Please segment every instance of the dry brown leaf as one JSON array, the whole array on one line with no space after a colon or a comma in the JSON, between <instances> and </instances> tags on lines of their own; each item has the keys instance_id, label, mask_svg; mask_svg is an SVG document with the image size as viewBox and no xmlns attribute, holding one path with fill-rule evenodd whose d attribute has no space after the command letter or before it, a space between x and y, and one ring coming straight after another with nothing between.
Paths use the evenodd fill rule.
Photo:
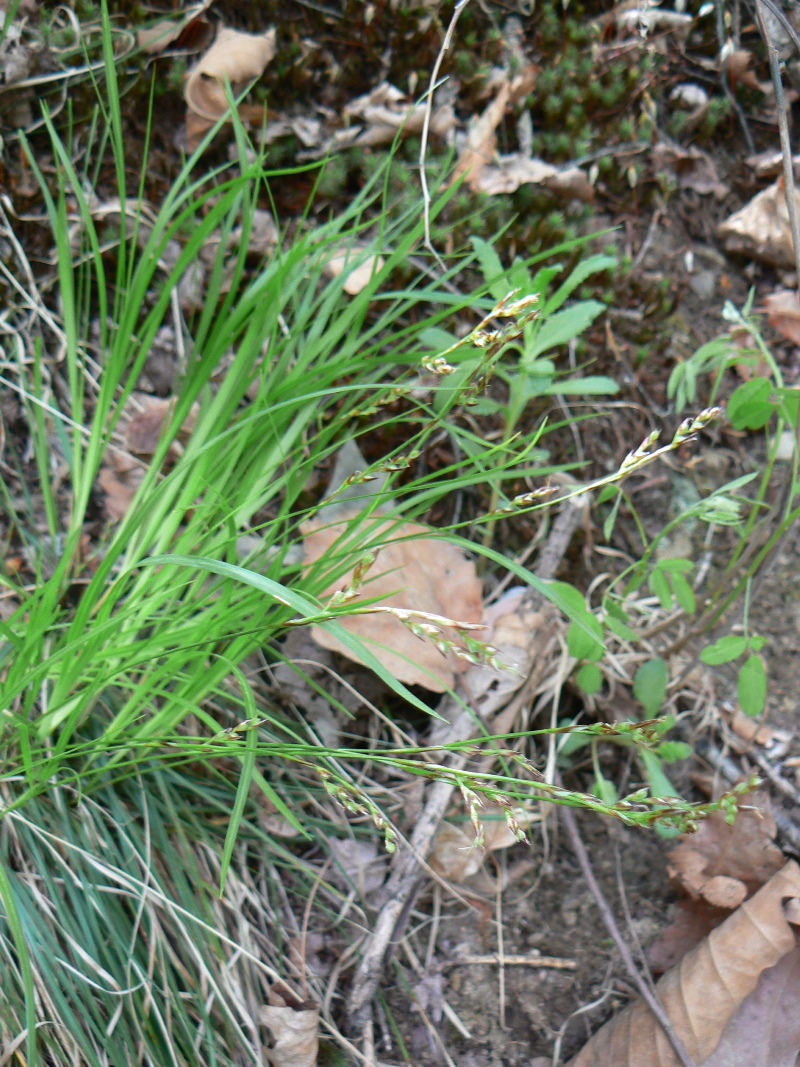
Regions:
<instances>
[{"instance_id":1,"label":"dry brown leaf","mask_svg":"<svg viewBox=\"0 0 800 1067\"><path fill-rule=\"evenodd\" d=\"M400 90L385 81L369 93L354 100L344 108L344 115L347 119L360 121L365 126L350 143L357 146L374 147L392 143L400 130L401 138L422 133L427 104L410 102ZM452 106L445 104L435 109L432 114L429 128L431 135L443 137L455 129L456 117Z\"/></svg>"},{"instance_id":2,"label":"dry brown leaf","mask_svg":"<svg viewBox=\"0 0 800 1067\"><path fill-rule=\"evenodd\" d=\"M383 256L372 254L364 258L362 262L349 273L344 283L344 291L352 296L356 295L364 289L374 274L381 270L385 264ZM326 264L326 272L335 279L348 267L349 263L362 257L363 250L354 246L345 251L334 255Z\"/></svg>"},{"instance_id":3,"label":"dry brown leaf","mask_svg":"<svg viewBox=\"0 0 800 1067\"><path fill-rule=\"evenodd\" d=\"M379 888L384 882L388 867L388 854L379 852L377 844L373 841L350 838L335 838L331 837L327 840L329 853L333 856L336 866L331 869L331 880L349 892L353 886L357 889L362 899Z\"/></svg>"},{"instance_id":4,"label":"dry brown leaf","mask_svg":"<svg viewBox=\"0 0 800 1067\"><path fill-rule=\"evenodd\" d=\"M474 830L470 833L451 823L443 822L434 840L433 847L429 860L431 868L443 878L458 883L477 873L483 863L483 851L476 845Z\"/></svg>"},{"instance_id":5,"label":"dry brown leaf","mask_svg":"<svg viewBox=\"0 0 800 1067\"><path fill-rule=\"evenodd\" d=\"M494 98L468 130L467 136L452 177L453 183L466 174L466 184L474 193L481 190L481 176L484 168L492 162L496 153L497 143L496 131L509 105L523 98L532 90L538 68L531 65L512 80L505 79Z\"/></svg>"},{"instance_id":6,"label":"dry brown leaf","mask_svg":"<svg viewBox=\"0 0 800 1067\"><path fill-rule=\"evenodd\" d=\"M319 1025L319 1009L313 1001L298 1002L291 998L279 996L273 993L270 998L280 1002L291 999L291 1003L262 1006L260 1013L261 1022L269 1027L274 1039L273 1047L265 1050L269 1063L274 1067L313 1067L317 1062L319 1047L318 1033Z\"/></svg>"},{"instance_id":7,"label":"dry brown leaf","mask_svg":"<svg viewBox=\"0 0 800 1067\"><path fill-rule=\"evenodd\" d=\"M800 1013L797 1009L800 998L800 946L785 955L774 967L762 972L756 990L748 997L728 1024L716 1049L702 1067L795 1067L800 1050Z\"/></svg>"},{"instance_id":8,"label":"dry brown leaf","mask_svg":"<svg viewBox=\"0 0 800 1067\"><path fill-rule=\"evenodd\" d=\"M719 198L725 197L729 189L721 181L711 158L699 149L693 147L685 149L662 141L653 150L654 165L657 173L665 173L674 179L680 188L691 189L702 195L712 194Z\"/></svg>"},{"instance_id":9,"label":"dry brown leaf","mask_svg":"<svg viewBox=\"0 0 800 1067\"><path fill-rule=\"evenodd\" d=\"M198 19L211 5L214 0L202 0L202 2L186 10L183 17L177 20L162 20L154 24L137 30L137 45L145 54L154 55L160 54L191 27L193 32ZM201 32L209 30L207 21L200 24ZM192 32L192 37L196 37L196 33Z\"/></svg>"},{"instance_id":10,"label":"dry brown leaf","mask_svg":"<svg viewBox=\"0 0 800 1067\"><path fill-rule=\"evenodd\" d=\"M778 332L786 339L800 346L800 301L796 290L780 289L764 298L763 303L767 311L767 320L770 326Z\"/></svg>"},{"instance_id":11,"label":"dry brown leaf","mask_svg":"<svg viewBox=\"0 0 800 1067\"><path fill-rule=\"evenodd\" d=\"M772 967L795 948L795 934L784 913L784 901L800 898L800 866L791 860L752 898L743 904L657 983L656 990L660 1000L690 1056L698 1064L703 1064L714 1052L728 1023L756 988L763 972ZM571 1067L677 1067L677 1058L648 1006L638 999L599 1030L571 1063Z\"/></svg>"},{"instance_id":12,"label":"dry brown leaf","mask_svg":"<svg viewBox=\"0 0 800 1067\"><path fill-rule=\"evenodd\" d=\"M432 535L436 532L422 525L407 523L400 526L387 522L375 532L375 537L387 536L374 562L367 571L363 586L353 602L378 596L380 604L430 613L465 623L479 623L482 611L481 586L474 565L458 548ZM454 653L442 654L429 638L418 638L395 616L382 613L340 618L339 623L351 633L365 640L371 653L400 681L440 692L453 686L457 675L464 669L463 662ZM347 529L345 522L322 526L309 523L303 528L305 562L312 564L330 552L337 540ZM317 644L362 663L355 653L327 631L314 626L312 634ZM321 595L323 599L349 586L353 575L351 571L330 585ZM446 638L457 640L456 632L445 630Z\"/></svg>"},{"instance_id":13,"label":"dry brown leaf","mask_svg":"<svg viewBox=\"0 0 800 1067\"><path fill-rule=\"evenodd\" d=\"M673 967L692 949L727 918L730 912L724 909L714 907L702 899L687 898L678 902L674 919L670 925L666 927L646 949L646 957L651 970L658 976Z\"/></svg>"},{"instance_id":14,"label":"dry brown leaf","mask_svg":"<svg viewBox=\"0 0 800 1067\"><path fill-rule=\"evenodd\" d=\"M443 821L434 841L433 848L429 861L434 871L450 881L461 883L475 875L481 869L486 854L517 844L518 839L508 822L503 808L496 804L486 804L478 814L483 833L483 843L481 848L476 843L475 831L470 823L465 828ZM517 825L524 829L531 821L530 814L520 809L512 812Z\"/></svg>"},{"instance_id":15,"label":"dry brown leaf","mask_svg":"<svg viewBox=\"0 0 800 1067\"><path fill-rule=\"evenodd\" d=\"M727 825L723 812L716 812L702 822L696 833L683 836L680 844L668 853L670 876L693 898L701 897L715 906L731 908L738 906L744 898L766 882L783 864L783 855L774 843L776 829L768 798L757 794L747 800L756 810L740 810L733 825ZM735 899L737 893L741 894L740 899Z\"/></svg>"},{"instance_id":16,"label":"dry brown leaf","mask_svg":"<svg viewBox=\"0 0 800 1067\"><path fill-rule=\"evenodd\" d=\"M222 26L211 47L187 75L184 93L187 109L187 141L191 149L196 147L204 133L228 112L225 83L227 79L235 96L250 82L260 77L275 54L276 31L272 29L261 35L253 35ZM263 114L263 109L258 109L258 114ZM243 115L250 116L249 109Z\"/></svg>"},{"instance_id":17,"label":"dry brown leaf","mask_svg":"<svg viewBox=\"0 0 800 1067\"><path fill-rule=\"evenodd\" d=\"M794 268L794 257L790 226L785 199L783 182L780 180L758 194L742 208L720 225L718 233L727 251L745 255L777 267ZM800 207L800 193L795 194Z\"/></svg>"}]
</instances>

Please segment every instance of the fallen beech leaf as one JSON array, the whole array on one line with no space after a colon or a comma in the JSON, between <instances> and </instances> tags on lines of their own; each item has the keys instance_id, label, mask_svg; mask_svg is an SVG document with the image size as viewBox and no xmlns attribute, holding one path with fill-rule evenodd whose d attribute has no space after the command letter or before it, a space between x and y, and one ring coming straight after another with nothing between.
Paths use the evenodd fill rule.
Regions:
<instances>
[{"instance_id":1,"label":"fallen beech leaf","mask_svg":"<svg viewBox=\"0 0 800 1067\"><path fill-rule=\"evenodd\" d=\"M505 79L501 85L497 94L469 129L452 177L453 183L466 174L466 184L474 193L481 190L481 176L484 169L494 158L497 145L496 131L508 106L527 95L532 89L538 68L531 65L512 80Z\"/></svg>"},{"instance_id":2,"label":"fallen beech leaf","mask_svg":"<svg viewBox=\"0 0 800 1067\"><path fill-rule=\"evenodd\" d=\"M481 585L473 563L456 547L432 536L435 532L428 527L410 523L399 525L387 522L373 533L375 538L386 535L375 560L366 572L361 590L352 602L378 597L380 604L436 614L459 622L478 623L482 614ZM440 693L454 685L456 675L464 669L463 662L454 653L442 654L430 639L417 637L396 617L387 613L342 617L338 622L351 633L367 641L369 649L396 678L408 684L416 684ZM308 566L326 555L347 528L345 522L319 526L311 522L303 527L305 561ZM354 652L325 630L314 626L312 636L319 645L361 662ZM349 572L328 587L321 595L323 599L350 584L353 574ZM444 637L458 641L455 631L445 630Z\"/></svg>"},{"instance_id":3,"label":"fallen beech leaf","mask_svg":"<svg viewBox=\"0 0 800 1067\"><path fill-rule=\"evenodd\" d=\"M498 157L497 165L483 166L477 179L477 190L492 195L512 193L523 184L536 184L541 185L562 196L587 202L592 202L594 198L594 190L586 174L580 168L573 166L561 170L540 160L518 155Z\"/></svg>"},{"instance_id":4,"label":"fallen beech leaf","mask_svg":"<svg viewBox=\"0 0 800 1067\"><path fill-rule=\"evenodd\" d=\"M727 918L730 911L712 906L704 900L687 898L678 902L673 922L663 930L647 948L645 953L649 966L655 974L660 975L674 966L692 949Z\"/></svg>"},{"instance_id":5,"label":"fallen beech leaf","mask_svg":"<svg viewBox=\"0 0 800 1067\"><path fill-rule=\"evenodd\" d=\"M261 1022L268 1026L273 1035L275 1043L271 1049L265 1050L269 1063L274 1067L316 1067L319 1048L318 1032L319 1024L319 1010L312 1000L284 1006L276 1005L262 1006L260 1010ZM276 1000L287 999L275 996Z\"/></svg>"},{"instance_id":6,"label":"fallen beech leaf","mask_svg":"<svg viewBox=\"0 0 800 1067\"><path fill-rule=\"evenodd\" d=\"M761 178L776 178L781 174L783 157L781 151L766 151L747 158L745 162L754 170L756 177ZM794 155L792 160L796 178L800 173L800 155Z\"/></svg>"},{"instance_id":7,"label":"fallen beech leaf","mask_svg":"<svg viewBox=\"0 0 800 1067\"><path fill-rule=\"evenodd\" d=\"M774 843L776 829L768 798L757 794L749 799L748 806L754 806L757 810L740 809L732 826L726 823L722 812L716 812L702 822L695 833L682 836L681 843L667 854L671 877L693 898L700 897L717 906L731 908L737 906L746 895L751 894L781 868L783 861L782 853ZM718 881L719 877L741 885L739 901L734 899L734 887Z\"/></svg>"},{"instance_id":8,"label":"fallen beech leaf","mask_svg":"<svg viewBox=\"0 0 800 1067\"><path fill-rule=\"evenodd\" d=\"M137 30L137 46L145 53L149 55L156 55L162 52L182 35L191 26L211 5L214 0L202 0L202 2L186 10L182 18L175 20L161 20L154 24ZM202 27L208 29L208 23L202 23Z\"/></svg>"},{"instance_id":9,"label":"fallen beech leaf","mask_svg":"<svg viewBox=\"0 0 800 1067\"><path fill-rule=\"evenodd\" d=\"M483 863L483 851L476 845L474 829L470 834L454 824L443 822L434 840L432 852L429 858L430 865L435 872L445 879L458 883L477 873Z\"/></svg>"},{"instance_id":10,"label":"fallen beech leaf","mask_svg":"<svg viewBox=\"0 0 800 1067\"><path fill-rule=\"evenodd\" d=\"M767 311L767 320L770 326L788 340L795 344L800 345L800 300L796 290L781 289L765 297L763 303Z\"/></svg>"},{"instance_id":11,"label":"fallen beech leaf","mask_svg":"<svg viewBox=\"0 0 800 1067\"><path fill-rule=\"evenodd\" d=\"M383 256L373 254L368 256L349 273L344 283L345 292L353 296L361 292L371 279L373 275L382 269L385 264ZM348 267L351 262L360 258L364 254L360 248L352 247L346 251L335 255L328 261L325 268L327 273L334 278L339 276Z\"/></svg>"},{"instance_id":12,"label":"fallen beech leaf","mask_svg":"<svg viewBox=\"0 0 800 1067\"><path fill-rule=\"evenodd\" d=\"M388 856L384 853L379 854L377 845L374 841L332 837L327 840L329 852L333 856L336 866L331 869L331 879L347 891L355 887L363 899L383 884L388 866Z\"/></svg>"},{"instance_id":13,"label":"fallen beech leaf","mask_svg":"<svg viewBox=\"0 0 800 1067\"><path fill-rule=\"evenodd\" d=\"M745 49L730 50L723 58L723 67L727 72L730 79L734 86L738 83L765 94L772 92L772 83L761 83L754 72L749 68L753 58L753 54Z\"/></svg>"},{"instance_id":14,"label":"fallen beech leaf","mask_svg":"<svg viewBox=\"0 0 800 1067\"><path fill-rule=\"evenodd\" d=\"M800 946L789 952L775 965L762 973L755 990L744 1002L725 1028L718 1046L701 1067L795 1067L800 1050L800 1013L797 1008L800 997Z\"/></svg>"},{"instance_id":15,"label":"fallen beech leaf","mask_svg":"<svg viewBox=\"0 0 800 1067\"><path fill-rule=\"evenodd\" d=\"M653 159L657 173L666 173L674 179L680 188L691 189L702 195L713 194L720 199L727 194L728 188L721 182L713 162L707 154L694 147L686 149L661 141L653 150Z\"/></svg>"},{"instance_id":16,"label":"fallen beech leaf","mask_svg":"<svg viewBox=\"0 0 800 1067\"><path fill-rule=\"evenodd\" d=\"M260 77L275 54L276 31L272 29L261 35L252 35L222 26L211 47L188 74L183 94L187 105L187 140L193 149L204 133L228 112L225 84L227 78L235 96L250 82Z\"/></svg>"},{"instance_id":17,"label":"fallen beech leaf","mask_svg":"<svg viewBox=\"0 0 800 1067\"><path fill-rule=\"evenodd\" d=\"M785 200L783 182L780 180L758 194L742 208L721 224L718 231L727 252L742 254L774 266L794 269L795 264L789 219ZM800 193L795 193L797 200L800 207Z\"/></svg>"},{"instance_id":18,"label":"fallen beech leaf","mask_svg":"<svg viewBox=\"0 0 800 1067\"><path fill-rule=\"evenodd\" d=\"M762 973L772 967L795 948L795 934L784 913L784 900L800 898L800 866L790 860L753 898L743 904L656 984L656 993L693 1061L703 1065L717 1048L726 1026L757 986ZM649 1007L641 1000L637 1000L601 1028L570 1063L570 1067L678 1067L678 1061Z\"/></svg>"},{"instance_id":19,"label":"fallen beech leaf","mask_svg":"<svg viewBox=\"0 0 800 1067\"><path fill-rule=\"evenodd\" d=\"M426 103L409 103L401 91L385 81L369 93L354 100L344 108L344 117L362 122L366 128L360 131L351 143L358 146L373 147L392 143L399 130L402 137L418 134L422 131L426 109ZM452 106L446 104L435 109L432 114L429 129L434 136L443 137L455 129L456 117Z\"/></svg>"}]
</instances>

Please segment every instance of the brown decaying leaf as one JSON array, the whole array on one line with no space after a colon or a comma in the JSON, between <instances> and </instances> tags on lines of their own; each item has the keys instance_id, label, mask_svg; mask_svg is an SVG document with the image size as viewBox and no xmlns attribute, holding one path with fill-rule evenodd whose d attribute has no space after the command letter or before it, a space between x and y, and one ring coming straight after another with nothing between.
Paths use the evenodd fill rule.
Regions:
<instances>
[{"instance_id":1,"label":"brown decaying leaf","mask_svg":"<svg viewBox=\"0 0 800 1067\"><path fill-rule=\"evenodd\" d=\"M225 81L229 81L234 95L241 91L247 83L260 77L275 54L276 33L274 29L260 35L252 35L222 26L211 47L187 75L184 92L187 109L187 141L191 149L195 148L205 132L228 112Z\"/></svg>"},{"instance_id":2,"label":"brown decaying leaf","mask_svg":"<svg viewBox=\"0 0 800 1067\"><path fill-rule=\"evenodd\" d=\"M800 866L790 860L753 898L743 904L705 940L683 958L680 964L661 978L656 987L658 997L692 1059L702 1065L714 1052L728 1023L756 988L762 973L776 964L795 948L795 934L784 913L784 901L800 898ZM599 1030L571 1063L571 1067L677 1067L678 1061L657 1021L643 1001L637 1000Z\"/></svg>"},{"instance_id":3,"label":"brown decaying leaf","mask_svg":"<svg viewBox=\"0 0 800 1067\"><path fill-rule=\"evenodd\" d=\"M383 82L369 93L350 102L344 109L344 116L349 119L356 119L366 126L349 142L354 146L375 147L392 143L400 130L401 137L421 134L426 110L426 103L414 104L406 100L405 94L387 82ZM429 129L433 136L444 137L456 127L456 117L453 108L448 104L436 108L432 114Z\"/></svg>"},{"instance_id":4,"label":"brown decaying leaf","mask_svg":"<svg viewBox=\"0 0 800 1067\"><path fill-rule=\"evenodd\" d=\"M728 188L721 182L714 164L709 155L694 147L683 148L661 141L653 149L653 159L656 172L664 172L673 178L681 188L690 189L702 195L712 194L721 199L727 194Z\"/></svg>"},{"instance_id":5,"label":"brown decaying leaf","mask_svg":"<svg viewBox=\"0 0 800 1067\"><path fill-rule=\"evenodd\" d=\"M796 947L771 968L762 973L755 991L748 997L726 1027L715 1051L701 1067L795 1067L800 1050L800 1012L797 1007L800 1000L800 947Z\"/></svg>"},{"instance_id":6,"label":"brown decaying leaf","mask_svg":"<svg viewBox=\"0 0 800 1067\"><path fill-rule=\"evenodd\" d=\"M795 268L791 232L782 179L779 180L758 194L742 208L720 225L718 233L728 252L742 254L777 267ZM800 208L800 193L795 194Z\"/></svg>"},{"instance_id":7,"label":"brown decaying leaf","mask_svg":"<svg viewBox=\"0 0 800 1067\"><path fill-rule=\"evenodd\" d=\"M783 855L774 842L776 827L767 795L756 794L748 799L748 805L756 810L739 810L733 825L727 825L723 812L716 812L702 822L695 833L683 836L680 844L668 853L670 876L693 898L701 897L715 906L733 908L771 878L783 865ZM740 888L735 890L731 882L737 883ZM740 898L734 899L738 891Z\"/></svg>"},{"instance_id":8,"label":"brown decaying leaf","mask_svg":"<svg viewBox=\"0 0 800 1067\"><path fill-rule=\"evenodd\" d=\"M378 597L380 604L431 613L464 623L480 623L482 608L481 583L477 576L474 564L456 547L433 536L435 531L418 524L396 524L387 522L374 531L374 537L387 536L368 571L360 591L351 603ZM465 665L454 653L442 654L429 638L418 638L398 619L389 613L341 617L339 624L366 642L371 653L400 681L440 692L452 687ZM309 523L303 528L305 561L308 566L331 552L335 543L347 530L345 522L322 526ZM314 626L311 634L319 645L361 662L354 652L325 630ZM330 585L321 595L323 600L337 591L348 588L352 579L352 570ZM457 640L456 632L445 630L447 639Z\"/></svg>"},{"instance_id":9,"label":"brown decaying leaf","mask_svg":"<svg viewBox=\"0 0 800 1067\"><path fill-rule=\"evenodd\" d=\"M310 1001L298 1002L292 998L278 995L273 992L270 997L275 1003L260 1008L261 1021L271 1030L274 1040L273 1047L265 1050L268 1061L273 1067L313 1067L317 1062L319 1047L318 1033L319 1023L319 1011L317 1005Z\"/></svg>"},{"instance_id":10,"label":"brown decaying leaf","mask_svg":"<svg viewBox=\"0 0 800 1067\"><path fill-rule=\"evenodd\" d=\"M385 264L383 256L372 254L364 258L348 275L344 283L344 291L352 296L357 295L369 282L374 274L382 269ZM354 246L344 251L336 254L326 263L325 271L332 277L338 277L347 267L351 261L361 259L364 249Z\"/></svg>"},{"instance_id":11,"label":"brown decaying leaf","mask_svg":"<svg viewBox=\"0 0 800 1067\"><path fill-rule=\"evenodd\" d=\"M800 301L796 290L781 289L765 296L763 301L769 325L785 338L795 344L800 346Z\"/></svg>"},{"instance_id":12,"label":"brown decaying leaf","mask_svg":"<svg viewBox=\"0 0 800 1067\"><path fill-rule=\"evenodd\" d=\"M647 947L645 955L651 970L658 975L662 974L679 963L681 959L729 916L730 911L713 906L702 899L687 898L678 902L673 922L659 933L655 940Z\"/></svg>"},{"instance_id":13,"label":"brown decaying leaf","mask_svg":"<svg viewBox=\"0 0 800 1067\"><path fill-rule=\"evenodd\" d=\"M469 823L462 827L443 821L435 839L429 862L435 872L450 881L461 883L476 873L481 868L486 854L517 844L518 840L508 823L500 805L488 804L478 812L483 832L483 848L477 847L474 827ZM513 813L518 824L524 829L529 824L529 816L522 810Z\"/></svg>"},{"instance_id":14,"label":"brown decaying leaf","mask_svg":"<svg viewBox=\"0 0 800 1067\"><path fill-rule=\"evenodd\" d=\"M481 175L485 167L493 161L497 146L496 131L509 105L527 96L533 87L537 70L536 66L530 65L512 80L505 79L501 85L497 94L469 129L466 140L453 173L453 183L466 174L466 184L474 192L480 191Z\"/></svg>"}]
</instances>

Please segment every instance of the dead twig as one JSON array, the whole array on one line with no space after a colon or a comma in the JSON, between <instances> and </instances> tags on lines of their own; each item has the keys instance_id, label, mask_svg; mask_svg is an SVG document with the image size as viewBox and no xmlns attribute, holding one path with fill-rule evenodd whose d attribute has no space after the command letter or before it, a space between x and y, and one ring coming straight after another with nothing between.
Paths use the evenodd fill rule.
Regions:
<instances>
[{"instance_id":1,"label":"dead twig","mask_svg":"<svg viewBox=\"0 0 800 1067\"><path fill-rule=\"evenodd\" d=\"M421 866L425 861L440 823L451 801L455 786L448 782L436 781L430 785L426 802L405 850L399 856L392 874L383 890L383 904L355 975L348 1000L347 1012L352 1032L360 1033L371 1014L371 1004L391 948L401 937L413 898L421 884ZM539 578L549 579L553 577L581 520L584 507L568 501L555 522L535 572ZM469 709L469 694L465 700L448 699L436 710L450 725L436 743L446 745L468 740L476 734L477 712ZM512 693L489 694L479 710L487 719L499 711L524 683L524 678ZM449 767L458 770L465 768L468 758L467 754L453 753L447 762ZM535 597L531 595L528 602L535 603Z\"/></svg>"},{"instance_id":2,"label":"dead twig","mask_svg":"<svg viewBox=\"0 0 800 1067\"><path fill-rule=\"evenodd\" d=\"M440 50L434 65L426 98L426 104L420 146L420 178L423 197L424 225L424 245L431 253L442 271L446 271L445 266L432 244L430 224L430 214L431 198L426 175L426 160L428 139L433 109L433 96L438 83L439 74L445 54L450 46L457 23L469 0L458 0L449 24Z\"/></svg>"},{"instance_id":3,"label":"dead twig","mask_svg":"<svg viewBox=\"0 0 800 1067\"><path fill-rule=\"evenodd\" d=\"M505 966L524 966L541 969L572 970L577 969L577 962L573 960L554 957L531 955L506 955L502 957L502 961ZM500 957L496 955L475 955L462 957L442 963L442 969L470 965L499 965Z\"/></svg>"},{"instance_id":4,"label":"dead twig","mask_svg":"<svg viewBox=\"0 0 800 1067\"><path fill-rule=\"evenodd\" d=\"M580 835L574 815L569 807L561 807L561 816L569 838L585 879L597 905L604 923L618 950L627 971L661 1027L677 1058L682 1067L696 1067L676 1032L671 1021L653 991L640 973L624 940L611 910L595 878L591 863Z\"/></svg>"}]
</instances>

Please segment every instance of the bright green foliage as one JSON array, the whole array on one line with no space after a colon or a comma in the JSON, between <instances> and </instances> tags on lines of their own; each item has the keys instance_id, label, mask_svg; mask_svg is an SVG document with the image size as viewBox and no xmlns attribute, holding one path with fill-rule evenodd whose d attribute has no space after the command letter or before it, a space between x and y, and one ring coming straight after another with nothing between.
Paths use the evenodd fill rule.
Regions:
<instances>
[{"instance_id":1,"label":"bright green foliage","mask_svg":"<svg viewBox=\"0 0 800 1067\"><path fill-rule=\"evenodd\" d=\"M636 698L642 705L647 715L652 718L657 715L663 703L666 693L668 678L668 670L666 662L662 658L656 657L642 665L637 671L634 678L633 693Z\"/></svg>"}]
</instances>

